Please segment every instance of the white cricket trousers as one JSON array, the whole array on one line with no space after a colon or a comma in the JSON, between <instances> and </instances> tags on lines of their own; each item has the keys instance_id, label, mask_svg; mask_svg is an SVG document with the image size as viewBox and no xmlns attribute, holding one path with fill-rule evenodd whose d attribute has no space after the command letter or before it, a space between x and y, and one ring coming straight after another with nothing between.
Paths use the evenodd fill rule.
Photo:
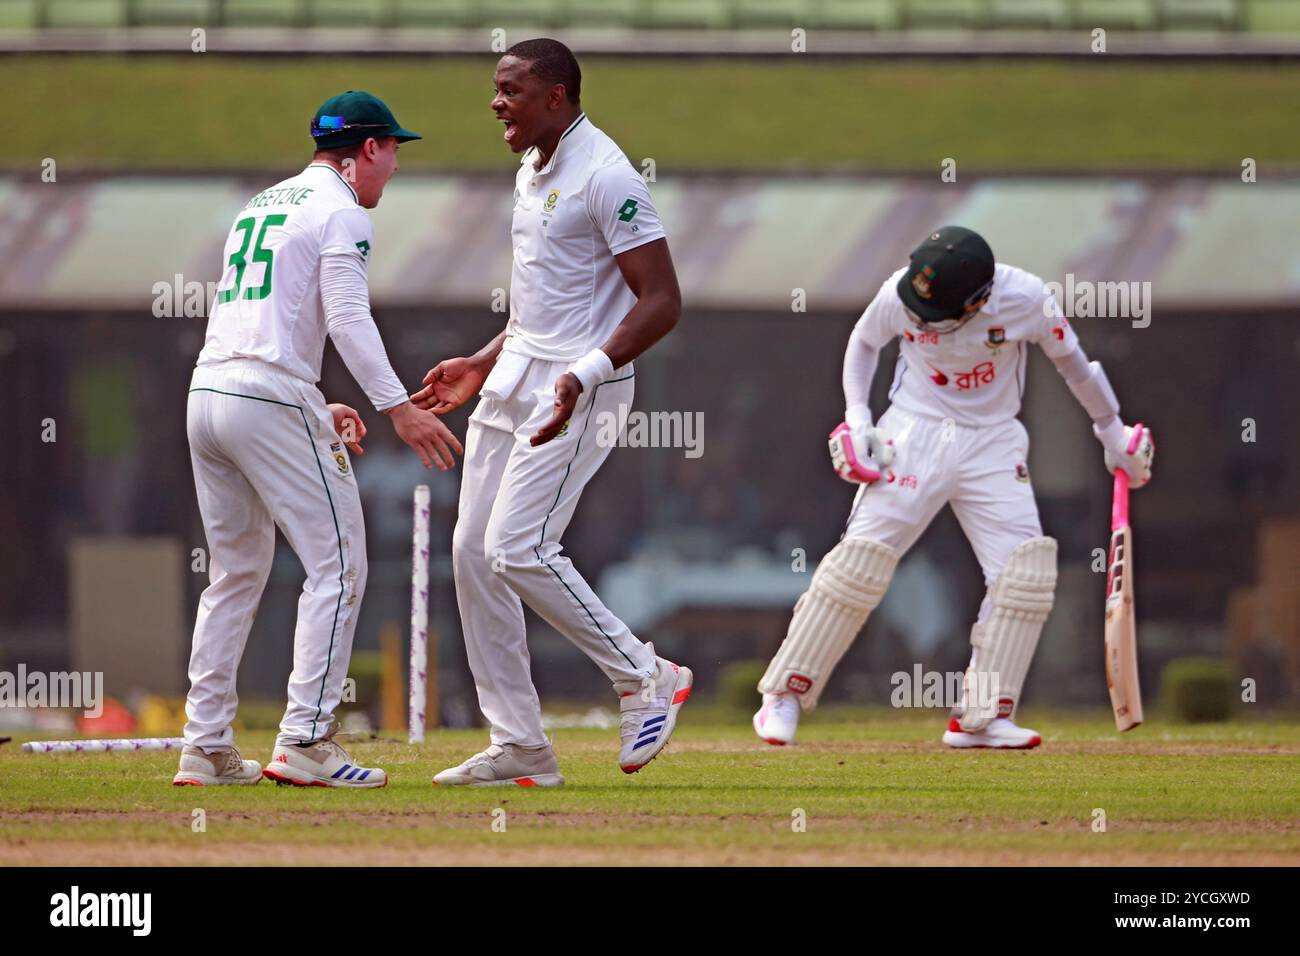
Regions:
<instances>
[{"instance_id":1,"label":"white cricket trousers","mask_svg":"<svg viewBox=\"0 0 1300 956\"><path fill-rule=\"evenodd\" d=\"M367 571L362 510L347 450L336 434L328 408L318 388L268 363L241 359L195 369L188 401L187 427L198 502L209 548L209 583L199 602L189 668L191 687L186 703L185 742L204 748L230 747L237 704L236 673L272 563L277 525L304 566L306 577L299 603L287 708L280 727L279 743L303 742L320 738L327 731L341 696Z\"/></svg>"},{"instance_id":2,"label":"white cricket trousers","mask_svg":"<svg viewBox=\"0 0 1300 956\"><path fill-rule=\"evenodd\" d=\"M945 504L950 504L980 563L987 588L995 585L1013 549L1024 541L1043 534L1027 468L1029 440L1024 427L1016 418L979 428L911 413L891 405L877 424L895 442L895 459L883 480L860 488L847 524L845 537L870 539L893 547L902 557L911 547ZM979 614L982 621L989 610L987 596Z\"/></svg>"},{"instance_id":3,"label":"white cricket trousers","mask_svg":"<svg viewBox=\"0 0 1300 956\"><path fill-rule=\"evenodd\" d=\"M492 743L530 746L545 743L539 700L531 678L522 601L587 654L612 682L640 681L654 672L655 655L605 606L562 551L560 540L572 517L581 493L610 452L610 422L633 402L633 367L617 369L609 380L582 394L564 433L544 445L532 447L528 440L552 416L555 380L571 363L544 361L504 351L487 383L467 429L457 524L453 536L453 569L468 661L475 680L481 710L490 724Z\"/></svg>"}]
</instances>

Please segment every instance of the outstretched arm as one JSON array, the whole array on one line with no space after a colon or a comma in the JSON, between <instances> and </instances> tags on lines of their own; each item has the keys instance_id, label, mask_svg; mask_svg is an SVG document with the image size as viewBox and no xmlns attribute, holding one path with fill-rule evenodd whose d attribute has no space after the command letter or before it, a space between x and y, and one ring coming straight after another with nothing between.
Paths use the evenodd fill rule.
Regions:
<instances>
[{"instance_id":1,"label":"outstretched arm","mask_svg":"<svg viewBox=\"0 0 1300 956\"><path fill-rule=\"evenodd\" d=\"M893 463L894 451L892 443L883 432L873 426L869 405L870 388L879 361L879 350L871 341L879 322L874 302L851 332L845 355L842 379L846 406L845 421L830 434L829 447L833 467L840 477L851 482L869 484L881 478L881 470Z\"/></svg>"},{"instance_id":2,"label":"outstretched arm","mask_svg":"<svg viewBox=\"0 0 1300 956\"><path fill-rule=\"evenodd\" d=\"M1154 442L1149 430L1143 426L1129 427L1122 423L1118 400L1102 366L1096 361L1090 362L1075 338L1070 349L1060 354L1048 354L1073 394L1093 421L1093 432L1104 449L1106 466L1112 473L1121 466L1129 476L1131 488L1140 488L1150 480L1154 448Z\"/></svg>"},{"instance_id":3,"label":"outstretched arm","mask_svg":"<svg viewBox=\"0 0 1300 956\"><path fill-rule=\"evenodd\" d=\"M370 311L364 266L360 257L353 253L322 255L320 267L320 286L328 333L352 375L362 387L376 408L388 416L400 438L418 454L426 466L446 470L454 466L454 453L462 453L462 447L449 430L434 417L418 410L406 400L405 391L392 369ZM348 440L343 431L346 420L355 419L354 430L360 425L359 415L345 406L331 406L337 429ZM365 432L363 424L349 443L355 452L360 453L359 442L354 444Z\"/></svg>"},{"instance_id":4,"label":"outstretched arm","mask_svg":"<svg viewBox=\"0 0 1300 956\"><path fill-rule=\"evenodd\" d=\"M507 333L507 329L502 329L494 338L471 357L470 361L486 375L494 366L502 350Z\"/></svg>"},{"instance_id":5,"label":"outstretched arm","mask_svg":"<svg viewBox=\"0 0 1300 956\"><path fill-rule=\"evenodd\" d=\"M320 286L328 333L348 369L377 410L386 411L406 401L405 390L392 368L370 311L365 268L359 256L347 254L327 254L320 258Z\"/></svg>"},{"instance_id":6,"label":"outstretched arm","mask_svg":"<svg viewBox=\"0 0 1300 956\"><path fill-rule=\"evenodd\" d=\"M872 420L869 405L870 390L879 359L879 351L867 341L863 323L859 322L852 332L845 355L842 379L846 405L845 422L852 428L871 426Z\"/></svg>"},{"instance_id":7,"label":"outstretched arm","mask_svg":"<svg viewBox=\"0 0 1300 956\"><path fill-rule=\"evenodd\" d=\"M503 347L507 332L504 328L498 335L472 356L455 358L441 361L426 373L423 380L425 387L411 396L411 400L418 408L430 410L439 415L443 415L457 408L478 393L487 377L494 367Z\"/></svg>"}]
</instances>

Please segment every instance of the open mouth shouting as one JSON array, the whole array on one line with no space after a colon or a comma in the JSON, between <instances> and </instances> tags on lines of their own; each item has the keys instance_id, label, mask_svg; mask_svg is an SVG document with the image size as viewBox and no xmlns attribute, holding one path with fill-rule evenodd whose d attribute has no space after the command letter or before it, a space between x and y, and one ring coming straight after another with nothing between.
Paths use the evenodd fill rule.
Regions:
<instances>
[{"instance_id":1,"label":"open mouth shouting","mask_svg":"<svg viewBox=\"0 0 1300 956\"><path fill-rule=\"evenodd\" d=\"M520 131L517 123L513 120L504 116L498 116L499 121L505 124L504 140L513 148L517 150L522 141L520 135Z\"/></svg>"}]
</instances>

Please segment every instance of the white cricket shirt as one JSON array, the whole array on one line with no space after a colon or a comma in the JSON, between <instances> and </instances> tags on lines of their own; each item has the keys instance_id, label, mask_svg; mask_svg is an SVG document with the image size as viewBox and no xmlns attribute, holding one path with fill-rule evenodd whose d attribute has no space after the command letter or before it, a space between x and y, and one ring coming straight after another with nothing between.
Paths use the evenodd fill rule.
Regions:
<instances>
[{"instance_id":1,"label":"white cricket shirt","mask_svg":"<svg viewBox=\"0 0 1300 956\"><path fill-rule=\"evenodd\" d=\"M223 250L224 269L209 318L205 343L196 364L209 366L233 358L252 358L272 364L311 384L318 382L328 328L320 284L320 262L324 255L343 254L356 258L364 274L371 250L374 230L368 213L358 204L356 194L339 172L327 164L313 163L300 173L255 195L237 216ZM360 382L378 407L387 407L407 397L383 355L373 380Z\"/></svg>"},{"instance_id":2,"label":"white cricket shirt","mask_svg":"<svg viewBox=\"0 0 1300 956\"><path fill-rule=\"evenodd\" d=\"M564 132L553 155L540 170L533 166L539 155L535 147L524 152L516 182L512 227L513 259L509 319L504 349L543 360L571 362L603 344L637 301L623 279L614 256L666 236L645 182L615 143L583 114Z\"/></svg>"},{"instance_id":3,"label":"white cricket shirt","mask_svg":"<svg viewBox=\"0 0 1300 956\"><path fill-rule=\"evenodd\" d=\"M928 332L911 318L895 288L906 267L889 276L859 320L856 332L877 351L895 337L901 337L900 354L889 395L892 403L907 411L938 418L952 418L957 424L978 427L1000 423L1018 415L1023 393L1028 344L1038 344L1052 358L1074 350L1078 338L1040 278L1019 268L997 263L989 302L970 321L951 333Z\"/></svg>"}]
</instances>

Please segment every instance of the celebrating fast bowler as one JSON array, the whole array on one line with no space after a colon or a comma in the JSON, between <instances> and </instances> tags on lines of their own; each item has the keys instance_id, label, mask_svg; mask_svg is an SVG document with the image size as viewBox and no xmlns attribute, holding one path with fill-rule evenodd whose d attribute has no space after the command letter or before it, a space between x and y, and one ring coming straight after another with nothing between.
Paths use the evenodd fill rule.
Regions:
<instances>
[{"instance_id":1,"label":"celebrating fast bowler","mask_svg":"<svg viewBox=\"0 0 1300 956\"><path fill-rule=\"evenodd\" d=\"M644 181L613 141L593 125L580 106L580 68L567 46L542 38L513 45L497 65L492 109L505 125L504 142L522 156L514 193L510 314L506 328L474 356L442 361L425 376L426 387L412 399L441 415L482 392L468 428L458 519L453 538L453 566L464 637L482 711L491 725L489 749L435 776L436 784L555 786L564 782L543 729L539 700L531 679L522 601L573 642L601 668L622 700L620 767L631 774L653 759L667 743L692 684L692 671L659 657L604 605L563 552L560 541L585 487L609 453L589 426L632 402L635 359L674 327L680 315L680 292L663 229Z\"/></svg>"},{"instance_id":2,"label":"celebrating fast bowler","mask_svg":"<svg viewBox=\"0 0 1300 956\"><path fill-rule=\"evenodd\" d=\"M898 562L945 504L950 504L981 565L987 590L971 633L972 653L961 696L942 741L952 747L1035 748L1041 735L1013 722L1023 683L1054 598L1057 542L1043 535L1027 471L1028 435L1017 418L1024 384L1027 344L1043 348L1091 419L1108 469L1123 468L1135 489L1150 480L1154 445L1148 430L1122 424L1118 401L1100 364L1087 361L1074 332L1040 277L995 261L987 242L968 229L949 225L932 234L911 253L910 264L887 279L852 331L844 364L845 420L830 436L832 462L840 477L860 484L843 538L823 559L795 607L786 638L758 686L764 700L752 723L760 738L777 745L793 742L801 712L813 709L834 668L882 598ZM887 412L873 426L867 398L882 346L902 336Z\"/></svg>"},{"instance_id":3,"label":"celebrating fast bowler","mask_svg":"<svg viewBox=\"0 0 1300 956\"><path fill-rule=\"evenodd\" d=\"M184 748L174 783L196 785L256 783L264 775L281 783L344 787L381 787L388 779L383 769L358 767L334 740L332 717L341 698L367 572L362 510L347 449L360 455L365 429L355 409L326 402L317 387L327 334L375 407L389 417L398 435L429 464L450 468L459 444L437 417L412 405L389 363L369 307L366 269L375 250L368 208L375 207L397 166L398 143L421 138L401 127L384 104L369 93L348 91L325 102L311 122L317 152L304 171L255 195L237 215L223 251L224 270L189 393L187 426L198 501L210 551L210 583L201 597L193 636ZM287 705L270 765L263 771L256 761L243 760L233 745L237 669L272 562L277 525L301 561L307 574L299 604Z\"/></svg>"}]
</instances>

